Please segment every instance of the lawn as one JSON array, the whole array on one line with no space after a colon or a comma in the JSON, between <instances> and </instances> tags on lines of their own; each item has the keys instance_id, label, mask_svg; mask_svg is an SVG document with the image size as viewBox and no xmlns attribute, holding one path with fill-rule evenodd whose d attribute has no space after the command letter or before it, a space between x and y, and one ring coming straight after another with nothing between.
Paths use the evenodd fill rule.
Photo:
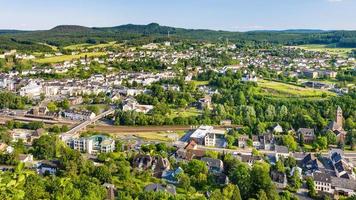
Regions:
<instances>
[{"instance_id":1,"label":"lawn","mask_svg":"<svg viewBox=\"0 0 356 200\"><path fill-rule=\"evenodd\" d=\"M178 136L175 138L179 139L184 133L183 131L178 131L176 132L143 132L125 133L113 133L113 136L118 136L116 137L124 138L128 136L133 136L148 141L156 141L167 142L171 142L174 135ZM169 136L173 136L171 137Z\"/></svg>"},{"instance_id":2,"label":"lawn","mask_svg":"<svg viewBox=\"0 0 356 200\"><path fill-rule=\"evenodd\" d=\"M279 82L264 80L259 80L257 84L261 87L262 91L260 91L262 95L277 97L307 97L305 98L312 97L322 97L324 94L328 96L335 96L335 94L331 92L318 89L300 87L300 86L293 85Z\"/></svg>"},{"instance_id":3,"label":"lawn","mask_svg":"<svg viewBox=\"0 0 356 200\"><path fill-rule=\"evenodd\" d=\"M209 81L201 81L193 80L190 82L194 83L195 87L196 86L208 85L209 83Z\"/></svg>"},{"instance_id":4,"label":"lawn","mask_svg":"<svg viewBox=\"0 0 356 200\"><path fill-rule=\"evenodd\" d=\"M293 47L300 48L306 50L312 51L325 52L329 53L330 54L338 55L342 56L347 57L347 55L354 49L352 48L336 48L325 45L311 44L307 45L305 45L295 46Z\"/></svg>"},{"instance_id":5,"label":"lawn","mask_svg":"<svg viewBox=\"0 0 356 200\"><path fill-rule=\"evenodd\" d=\"M84 58L87 54L87 57L97 57L102 56L107 54L104 52L90 52L88 53L83 53L75 55L69 55L55 56L46 58L42 58L34 60L35 62L40 63L57 63L61 62L74 60L77 59Z\"/></svg>"},{"instance_id":6,"label":"lawn","mask_svg":"<svg viewBox=\"0 0 356 200\"><path fill-rule=\"evenodd\" d=\"M172 113L167 117L173 118L177 117L181 116L179 117L184 117L184 118L186 117L197 116L201 114L201 110L200 112L197 108L194 107L190 107L192 108L182 109L172 109Z\"/></svg>"}]
</instances>

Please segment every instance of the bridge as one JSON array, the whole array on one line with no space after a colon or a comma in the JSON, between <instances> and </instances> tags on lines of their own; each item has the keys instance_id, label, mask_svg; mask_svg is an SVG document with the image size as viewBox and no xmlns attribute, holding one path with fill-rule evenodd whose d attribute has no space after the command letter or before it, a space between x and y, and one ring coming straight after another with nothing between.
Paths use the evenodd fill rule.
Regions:
<instances>
[{"instance_id":1,"label":"bridge","mask_svg":"<svg viewBox=\"0 0 356 200\"><path fill-rule=\"evenodd\" d=\"M112 108L110 108L110 109L98 115L94 118L89 120L84 121L81 123L73 127L73 128L66 132L61 134L60 137L61 139L65 141L66 140L73 137L78 137L80 132L86 129L87 126L93 124L97 121L104 117L108 116L109 115L114 114L115 110Z\"/></svg>"}]
</instances>

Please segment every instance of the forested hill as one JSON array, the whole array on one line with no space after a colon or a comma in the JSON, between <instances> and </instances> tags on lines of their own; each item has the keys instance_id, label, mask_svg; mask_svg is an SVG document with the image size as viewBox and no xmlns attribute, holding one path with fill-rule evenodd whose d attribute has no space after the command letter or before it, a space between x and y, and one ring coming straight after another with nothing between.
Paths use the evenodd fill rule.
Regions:
<instances>
[{"instance_id":1,"label":"forested hill","mask_svg":"<svg viewBox=\"0 0 356 200\"><path fill-rule=\"evenodd\" d=\"M169 35L169 40L179 40L216 41L220 41L228 39L233 42L243 41L264 42L286 45L311 44L329 44L335 47L351 47L356 48L356 31L333 31L311 30L260 31L240 32L219 31L200 29L187 29L164 26L154 23L146 25L136 25L130 24L112 27L108 27L100 28L96 27L92 28L82 26L70 25L61 25L49 30L41 31L28 31L24 32L12 30L0 30L0 49L10 49L12 48L23 49L27 48L33 44L32 48L49 48L38 43L46 43L52 45L61 47L71 44L88 42L97 43L111 41L121 41L126 40L136 42L149 42L167 40Z\"/></svg>"}]
</instances>

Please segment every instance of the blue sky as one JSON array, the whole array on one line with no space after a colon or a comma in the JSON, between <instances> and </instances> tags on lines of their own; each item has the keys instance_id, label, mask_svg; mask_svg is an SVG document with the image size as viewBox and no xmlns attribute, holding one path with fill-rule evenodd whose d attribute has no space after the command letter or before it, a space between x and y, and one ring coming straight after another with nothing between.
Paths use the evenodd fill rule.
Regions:
<instances>
[{"instance_id":1,"label":"blue sky","mask_svg":"<svg viewBox=\"0 0 356 200\"><path fill-rule=\"evenodd\" d=\"M22 29L29 30L48 29L61 24L72 24L96 27L114 26L128 23L139 24L146 24L152 22L156 22L163 25L188 28L202 28L220 30L243 31L249 30L270 29L278 30L303 28L310 29L324 29L328 30L335 29L351 29L356 30L356 0L0 0L0 29Z\"/></svg>"}]
</instances>

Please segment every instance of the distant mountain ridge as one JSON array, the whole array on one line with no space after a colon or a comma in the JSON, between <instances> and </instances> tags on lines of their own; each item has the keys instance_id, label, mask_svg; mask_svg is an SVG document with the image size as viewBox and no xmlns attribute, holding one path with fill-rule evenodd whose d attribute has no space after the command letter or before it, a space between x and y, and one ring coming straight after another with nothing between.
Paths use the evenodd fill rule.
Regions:
<instances>
[{"instance_id":1,"label":"distant mountain ridge","mask_svg":"<svg viewBox=\"0 0 356 200\"><path fill-rule=\"evenodd\" d=\"M328 31L316 29L301 29L279 30L266 30L242 32L223 31L219 31L204 29L188 29L165 26L162 26L156 23L152 23L145 25L126 24L112 27L88 27L76 25L60 25L48 30L36 31L0 30L0 48L7 49L12 48L12 46L21 47L21 45L26 44L26 49L30 44L46 43L60 47L72 44L89 42L126 41L130 41L142 43L167 40L181 40L208 41L221 41L227 39L232 42L244 41L249 42L266 42L285 45L312 44L334 44L338 47L352 47L356 48L356 31Z\"/></svg>"}]
</instances>

